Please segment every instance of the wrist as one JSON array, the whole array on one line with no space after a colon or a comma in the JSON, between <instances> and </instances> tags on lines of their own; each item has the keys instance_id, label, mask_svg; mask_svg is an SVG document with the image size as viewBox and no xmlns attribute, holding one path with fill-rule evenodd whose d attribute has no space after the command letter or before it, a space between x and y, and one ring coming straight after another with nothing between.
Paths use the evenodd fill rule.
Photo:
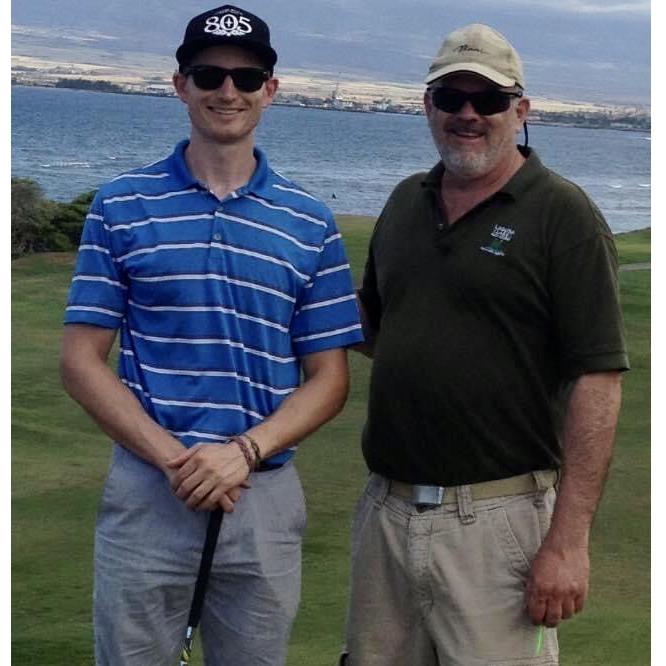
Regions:
<instances>
[{"instance_id":1,"label":"wrist","mask_svg":"<svg viewBox=\"0 0 666 666\"><path fill-rule=\"evenodd\" d=\"M254 456L255 468L259 467L259 465L263 462L264 458L258 443L255 439L246 432L240 435L241 438L245 440L248 444Z\"/></svg>"},{"instance_id":2,"label":"wrist","mask_svg":"<svg viewBox=\"0 0 666 666\"><path fill-rule=\"evenodd\" d=\"M253 449L247 441L242 436L236 435L232 435L229 439L238 446L245 460L248 470L248 475L257 469L261 461L260 457L256 455Z\"/></svg>"},{"instance_id":3,"label":"wrist","mask_svg":"<svg viewBox=\"0 0 666 666\"><path fill-rule=\"evenodd\" d=\"M589 530L582 527L577 527L573 529L567 529L553 523L544 541L544 546L551 550L562 552L573 550L587 550L589 547Z\"/></svg>"}]
</instances>

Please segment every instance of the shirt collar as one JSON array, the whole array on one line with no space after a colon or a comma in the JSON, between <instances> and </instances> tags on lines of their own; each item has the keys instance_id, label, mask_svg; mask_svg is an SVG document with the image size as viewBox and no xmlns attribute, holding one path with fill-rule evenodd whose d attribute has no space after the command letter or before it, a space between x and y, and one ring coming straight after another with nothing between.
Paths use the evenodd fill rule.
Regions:
<instances>
[{"instance_id":1,"label":"shirt collar","mask_svg":"<svg viewBox=\"0 0 666 666\"><path fill-rule=\"evenodd\" d=\"M253 152L256 162L255 169L248 183L235 191L238 196L252 194L265 199L273 200L276 195L272 184L277 181L276 175L269 166L265 153L259 148L255 146ZM190 141L186 139L177 144L171 157L172 172L181 182L184 187L196 185L201 186L200 182L192 175L185 158L185 151Z\"/></svg>"},{"instance_id":2,"label":"shirt collar","mask_svg":"<svg viewBox=\"0 0 666 666\"><path fill-rule=\"evenodd\" d=\"M531 185L536 178L543 174L546 170L539 158L533 149L522 146L517 146L521 153L526 159L524 163L512 177L496 194L501 193L506 194L515 199ZM441 184L441 179L445 170L443 163L440 160L431 170L425 174L421 184L424 188L433 189L438 191Z\"/></svg>"}]
</instances>

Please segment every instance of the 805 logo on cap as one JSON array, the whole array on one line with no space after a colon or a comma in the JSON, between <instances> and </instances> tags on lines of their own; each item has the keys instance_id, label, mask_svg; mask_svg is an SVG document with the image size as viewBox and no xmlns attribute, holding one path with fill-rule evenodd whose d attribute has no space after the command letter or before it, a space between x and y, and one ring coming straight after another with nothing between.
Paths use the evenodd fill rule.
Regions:
<instances>
[{"instance_id":1,"label":"805 logo on cap","mask_svg":"<svg viewBox=\"0 0 666 666\"><path fill-rule=\"evenodd\" d=\"M226 37L233 36L243 36L252 32L252 27L248 18L242 16L238 17L232 13L227 13L220 16L211 16L206 19L204 31L213 34Z\"/></svg>"}]
</instances>

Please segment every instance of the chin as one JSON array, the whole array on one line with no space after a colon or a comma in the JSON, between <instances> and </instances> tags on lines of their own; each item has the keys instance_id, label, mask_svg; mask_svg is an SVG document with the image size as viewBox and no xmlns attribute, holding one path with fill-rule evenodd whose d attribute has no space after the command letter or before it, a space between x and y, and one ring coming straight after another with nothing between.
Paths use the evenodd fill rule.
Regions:
<instances>
[{"instance_id":1,"label":"chin","mask_svg":"<svg viewBox=\"0 0 666 666\"><path fill-rule=\"evenodd\" d=\"M486 155L462 154L458 152L441 151L442 161L447 171L464 178L478 178L484 176L492 170L492 165Z\"/></svg>"}]
</instances>

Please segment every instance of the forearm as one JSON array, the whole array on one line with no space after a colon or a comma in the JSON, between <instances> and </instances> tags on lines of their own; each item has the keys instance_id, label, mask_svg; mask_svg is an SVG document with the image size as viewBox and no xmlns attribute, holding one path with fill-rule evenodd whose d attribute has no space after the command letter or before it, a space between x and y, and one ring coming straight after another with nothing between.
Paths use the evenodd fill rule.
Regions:
<instances>
[{"instance_id":1,"label":"forearm","mask_svg":"<svg viewBox=\"0 0 666 666\"><path fill-rule=\"evenodd\" d=\"M185 448L180 442L151 418L133 394L119 379L103 360L88 352L84 345L70 345L63 350L61 361L61 375L64 387L68 393L96 422L105 433L143 459L161 469L166 471L166 462L180 454Z\"/></svg>"},{"instance_id":2,"label":"forearm","mask_svg":"<svg viewBox=\"0 0 666 666\"><path fill-rule=\"evenodd\" d=\"M563 461L561 479L551 525L547 540L552 545L561 548L582 547L587 548L590 528L602 493L605 480L611 460L617 420L621 401L620 372L585 374L576 382L569 401L565 418L562 442Z\"/></svg>"},{"instance_id":3,"label":"forearm","mask_svg":"<svg viewBox=\"0 0 666 666\"><path fill-rule=\"evenodd\" d=\"M345 405L348 389L348 375L346 351L340 349L321 353L329 356L326 365L309 370L305 365L305 382L285 400L275 412L261 423L246 432L257 441L260 447L262 458L267 458L301 440L337 415ZM312 357L320 357L317 353Z\"/></svg>"}]
</instances>

